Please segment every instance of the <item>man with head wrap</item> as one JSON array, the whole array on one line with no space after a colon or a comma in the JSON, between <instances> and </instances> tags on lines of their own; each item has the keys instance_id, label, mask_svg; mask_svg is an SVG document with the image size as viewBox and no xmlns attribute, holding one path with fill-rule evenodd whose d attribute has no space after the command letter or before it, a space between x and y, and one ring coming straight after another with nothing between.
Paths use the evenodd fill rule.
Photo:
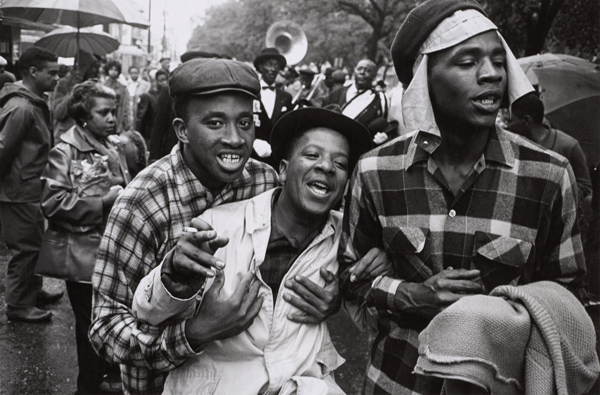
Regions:
<instances>
[{"instance_id":1,"label":"man with head wrap","mask_svg":"<svg viewBox=\"0 0 600 395\"><path fill-rule=\"evenodd\" d=\"M580 291L585 267L576 215L576 185L571 167L565 159L544 150L517 135L495 128L495 118L502 104L511 104L519 97L533 90L502 37L477 3L465 0L430 0L417 7L407 16L392 45L394 65L400 81L408 86L403 99L403 115L406 128L412 132L366 154L359 161L351 182L344 220L344 232L340 243L341 283L346 300L359 307L371 307L377 310L377 335L365 381L364 393L440 393L442 380L412 373L418 356L418 334L436 314L466 295L485 293L502 284L524 284L542 280L554 281L575 292ZM396 277L381 277L369 282L362 281L352 274L351 266L375 246L385 248L396 269Z\"/></svg>"}]
</instances>

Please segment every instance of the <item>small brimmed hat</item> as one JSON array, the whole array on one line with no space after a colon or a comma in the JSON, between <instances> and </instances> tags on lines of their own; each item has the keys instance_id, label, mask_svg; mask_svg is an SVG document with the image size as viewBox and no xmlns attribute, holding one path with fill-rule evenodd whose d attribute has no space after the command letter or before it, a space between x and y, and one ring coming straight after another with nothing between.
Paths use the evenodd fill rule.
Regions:
<instances>
[{"instance_id":1,"label":"small brimmed hat","mask_svg":"<svg viewBox=\"0 0 600 395\"><path fill-rule=\"evenodd\" d=\"M397 76L402 83L408 85L412 79L413 75L413 66L419 54L419 50L421 46L437 26L445 19L451 16L458 10L470 9L474 9L486 15L482 7L475 0L429 0L416 7L408 14L396 35L391 47L391 53L394 66Z\"/></svg>"},{"instance_id":2,"label":"small brimmed hat","mask_svg":"<svg viewBox=\"0 0 600 395\"><path fill-rule=\"evenodd\" d=\"M241 62L226 59L208 58L196 58L183 63L176 68L170 75L169 82L169 92L172 97L195 95L204 95L227 91L237 91L249 94L255 98L259 98L261 89L259 80L257 75L251 67Z\"/></svg>"},{"instance_id":3,"label":"small brimmed hat","mask_svg":"<svg viewBox=\"0 0 600 395\"><path fill-rule=\"evenodd\" d=\"M350 174L361 155L372 148L372 138L368 130L358 122L353 119L343 115L339 106L334 104L324 108L308 107L288 112L277 121L272 130L270 139L272 151L272 155L279 163L285 156L290 143L294 141L295 137L312 128L321 127L331 129L343 135L348 141L350 146L349 169Z\"/></svg>"},{"instance_id":4,"label":"small brimmed hat","mask_svg":"<svg viewBox=\"0 0 600 395\"><path fill-rule=\"evenodd\" d=\"M258 70L259 64L268 59L276 59L280 64L280 68L283 69L288 64L284 56L280 54L280 52L275 48L264 48L259 55L255 58L254 63L255 68Z\"/></svg>"}]
</instances>

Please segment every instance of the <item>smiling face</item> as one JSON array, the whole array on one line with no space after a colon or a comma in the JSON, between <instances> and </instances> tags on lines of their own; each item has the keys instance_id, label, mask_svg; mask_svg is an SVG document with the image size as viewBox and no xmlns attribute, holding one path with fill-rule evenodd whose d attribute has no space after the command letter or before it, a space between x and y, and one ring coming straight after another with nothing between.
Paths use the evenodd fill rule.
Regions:
<instances>
[{"instance_id":1,"label":"smiling face","mask_svg":"<svg viewBox=\"0 0 600 395\"><path fill-rule=\"evenodd\" d=\"M187 121L177 117L173 122L178 138L183 144L183 151L184 161L204 186L213 191L219 190L227 183L232 182L240 176L246 163L250 156L254 139L254 129L251 96L242 93L225 92L204 96L194 96L187 105Z\"/></svg>"},{"instance_id":2,"label":"smiling face","mask_svg":"<svg viewBox=\"0 0 600 395\"><path fill-rule=\"evenodd\" d=\"M110 135L115 133L116 127L116 102L112 99L101 97L96 97L94 100L94 104L89 113L89 117L86 121L86 129L96 137L100 139L106 138Z\"/></svg>"},{"instance_id":3,"label":"smiling face","mask_svg":"<svg viewBox=\"0 0 600 395\"><path fill-rule=\"evenodd\" d=\"M473 37L455 46L431 55L429 73L429 86L430 96L437 124L443 130L448 127L455 130L472 131L487 130L493 127L507 86L506 61L506 54L498 35L494 30Z\"/></svg>"},{"instance_id":4,"label":"smiling face","mask_svg":"<svg viewBox=\"0 0 600 395\"><path fill-rule=\"evenodd\" d=\"M288 159L280 161L280 179L284 184L280 200L287 203L297 215L312 218L322 218L340 201L348 178L350 147L345 137L331 129L319 127L309 130L296 140Z\"/></svg>"},{"instance_id":5,"label":"smiling face","mask_svg":"<svg viewBox=\"0 0 600 395\"><path fill-rule=\"evenodd\" d=\"M259 64L258 69L261 75L263 80L269 85L275 84L275 80L278 74L282 70L281 64L278 60L273 58L270 58L265 60Z\"/></svg>"}]
</instances>

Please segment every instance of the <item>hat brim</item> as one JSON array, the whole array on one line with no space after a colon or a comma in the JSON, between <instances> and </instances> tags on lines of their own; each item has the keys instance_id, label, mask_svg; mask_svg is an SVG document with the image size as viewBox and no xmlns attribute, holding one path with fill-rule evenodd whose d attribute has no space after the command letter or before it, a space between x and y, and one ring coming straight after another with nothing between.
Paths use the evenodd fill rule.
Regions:
<instances>
[{"instance_id":1,"label":"hat brim","mask_svg":"<svg viewBox=\"0 0 600 395\"><path fill-rule=\"evenodd\" d=\"M371 149L373 144L371 135L365 127L358 122L340 113L321 108L308 107L295 110L286 114L279 119L274 126L270 138L272 151L272 155L278 163L284 158L289 144L293 142L297 136L310 129L321 127L331 129L343 135L348 141L350 146L349 169L349 173L352 171L360 156Z\"/></svg>"},{"instance_id":2,"label":"hat brim","mask_svg":"<svg viewBox=\"0 0 600 395\"><path fill-rule=\"evenodd\" d=\"M272 54L263 54L256 57L254 61L254 66L258 71L259 64L266 60L271 59L275 59L279 62L281 66L281 70L286 67L287 63L286 59L283 55L271 53Z\"/></svg>"},{"instance_id":3,"label":"hat brim","mask_svg":"<svg viewBox=\"0 0 600 395\"><path fill-rule=\"evenodd\" d=\"M222 88L217 88L209 90L189 93L190 96L202 96L207 95L224 92L239 92L244 93L250 96L255 99L259 98L253 93L247 90L242 88L230 87L224 87Z\"/></svg>"}]
</instances>

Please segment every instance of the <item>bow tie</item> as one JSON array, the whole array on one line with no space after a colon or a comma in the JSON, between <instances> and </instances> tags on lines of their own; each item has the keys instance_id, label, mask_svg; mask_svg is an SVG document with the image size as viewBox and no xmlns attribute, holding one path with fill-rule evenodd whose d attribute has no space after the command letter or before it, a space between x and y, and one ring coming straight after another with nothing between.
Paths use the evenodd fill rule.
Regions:
<instances>
[{"instance_id":1,"label":"bow tie","mask_svg":"<svg viewBox=\"0 0 600 395\"><path fill-rule=\"evenodd\" d=\"M276 89L275 86L271 86L267 85L268 86L264 86L263 85L262 90L266 90L266 89L274 91Z\"/></svg>"}]
</instances>

